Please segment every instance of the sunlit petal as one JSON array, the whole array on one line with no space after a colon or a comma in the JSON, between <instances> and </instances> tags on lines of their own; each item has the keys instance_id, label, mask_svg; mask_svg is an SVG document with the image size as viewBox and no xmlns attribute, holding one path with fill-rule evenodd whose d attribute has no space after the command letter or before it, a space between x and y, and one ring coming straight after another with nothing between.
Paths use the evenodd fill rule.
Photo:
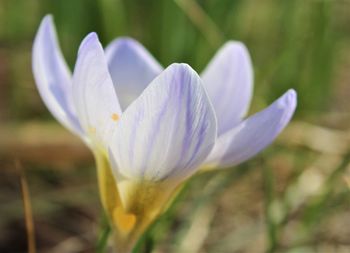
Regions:
<instances>
[{"instance_id":1,"label":"sunlit petal","mask_svg":"<svg viewBox=\"0 0 350 253\"><path fill-rule=\"evenodd\" d=\"M218 122L218 134L221 135L239 123L246 113L248 111L252 95L253 85L253 73L252 66L249 54L246 48L242 43L230 41L224 45L213 58L201 75L203 80L204 85L207 91L215 110Z\"/></svg>"},{"instance_id":2,"label":"sunlit petal","mask_svg":"<svg viewBox=\"0 0 350 253\"><path fill-rule=\"evenodd\" d=\"M156 181L172 178L183 178L193 173L196 168L206 157L212 148L216 137L216 120L213 109L205 92L198 74L186 64L172 64L149 85L138 99L126 110L121 119L118 128L113 137L111 147L113 156L116 161L119 173L128 178Z\"/></svg>"},{"instance_id":3,"label":"sunlit petal","mask_svg":"<svg viewBox=\"0 0 350 253\"><path fill-rule=\"evenodd\" d=\"M273 141L289 122L295 110L297 101L296 91L290 90L282 96L267 108L243 121L234 128L218 138L213 149L206 162L210 166L214 166L219 168L224 167L230 167L238 164L250 158L258 153Z\"/></svg>"},{"instance_id":4,"label":"sunlit petal","mask_svg":"<svg viewBox=\"0 0 350 253\"><path fill-rule=\"evenodd\" d=\"M71 74L62 55L61 51L59 47L55 29L51 16L47 15L42 21L34 41L32 63L34 77L40 94L44 102L50 111L59 122L73 132L83 137L84 135L75 114L74 106L72 100L72 87Z\"/></svg>"},{"instance_id":5,"label":"sunlit petal","mask_svg":"<svg viewBox=\"0 0 350 253\"><path fill-rule=\"evenodd\" d=\"M74 100L81 125L88 134L91 140L97 144L102 146L106 152L108 141L112 133L116 128L119 119L121 115L121 111L118 100L108 69L103 49L95 33L90 33L83 41L79 49L78 57L74 71L73 78L73 92Z\"/></svg>"}]
</instances>

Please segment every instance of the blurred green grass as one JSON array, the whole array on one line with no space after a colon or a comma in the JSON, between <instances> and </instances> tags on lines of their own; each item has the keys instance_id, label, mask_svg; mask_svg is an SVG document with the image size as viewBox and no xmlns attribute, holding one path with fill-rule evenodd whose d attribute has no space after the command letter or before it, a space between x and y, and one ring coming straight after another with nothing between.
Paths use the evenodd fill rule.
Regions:
<instances>
[{"instance_id":1,"label":"blurred green grass","mask_svg":"<svg viewBox=\"0 0 350 253\"><path fill-rule=\"evenodd\" d=\"M348 26L349 18L349 1L309 0L282 1L270 0L261 1L255 0L244 1L240 0L172 1L161 1L155 0L139 1L103 0L47 1L3 0L0 4L0 36L1 49L6 59L5 63L10 75L6 82L12 95L3 106L1 117L13 120L21 120L31 118L39 112L39 117L48 115L40 102L37 101L30 69L30 48L35 32L42 17L48 13L53 13L63 51L70 66L74 65L77 49L81 40L88 32L96 31L105 46L114 38L120 36L132 36L144 44L157 59L165 66L175 62L186 62L199 71L203 69L220 45L230 39L244 41L251 52L255 69L255 109L272 101L287 89L293 87L298 91L299 97L298 115L308 116L320 113L331 106L331 99L336 84L334 78L337 66L348 49L350 34ZM207 15L204 19L198 19L196 9L189 8L192 2Z\"/></svg>"},{"instance_id":2,"label":"blurred green grass","mask_svg":"<svg viewBox=\"0 0 350 253\"><path fill-rule=\"evenodd\" d=\"M227 40L239 40L244 42L251 53L255 74L255 89L251 113L259 110L274 100L290 87L298 91L298 107L295 119L342 129L341 133L328 129L332 136L325 140L325 133L312 135L320 130L313 126L295 125L295 131L285 135L284 141L274 145L257 158L233 170L215 174L205 174L193 180L174 209L163 217L146 236L140 250L154 244L159 245L153 252L184 252L191 248L185 238L193 238L200 246L200 252L350 252L350 230L344 228L350 221L349 192L343 180L344 175L348 173L349 115L350 73L350 0L149 0L145 1L127 0L1 0L0 6L0 119L2 124L0 135L4 132L19 136L15 141L19 147L30 147L38 132L28 132L33 136L30 143L19 141L24 135L18 129L29 121L50 122L54 121L38 96L31 72L31 46L37 28L43 16L49 13L53 14L62 48L69 66L73 68L79 43L88 32L96 31L105 46L117 36L132 36L138 40L165 66L175 62L187 62L199 72L203 69L219 47ZM39 221L39 230L45 234L47 223L42 226L42 220L54 218L55 222L48 222L51 227L59 227L55 231L56 240L44 238L38 246L57 243L68 234L88 233L81 241L92 247L97 236L86 228L97 224L98 200L94 185L93 167L84 172L81 168L93 163L89 160L76 166L73 162L65 171L44 169L42 163L33 161L42 157L34 153L34 159L30 160L28 177L34 192L34 209ZM0 206L2 228L8 227L15 218L21 217L20 198L15 185L16 176L10 173L4 175L1 199L11 204ZM67 219L71 225L66 231L57 225L72 213L81 217L88 217L89 222L79 224L79 228L73 228L74 220ZM198 226L208 230L202 243L195 232ZM12 159L7 153L0 151L0 164ZM338 150L335 141L344 141L345 148ZM39 143L39 153L44 152L45 144ZM60 195L63 189L74 194ZM298 136L305 131L304 138L300 141ZM322 147L336 147L330 152ZM77 185L77 189L72 189L70 181ZM13 131L3 130L8 124ZM207 184L202 193L197 191ZM194 210L193 203L199 205ZM82 159L88 160L85 153Z\"/></svg>"}]
</instances>

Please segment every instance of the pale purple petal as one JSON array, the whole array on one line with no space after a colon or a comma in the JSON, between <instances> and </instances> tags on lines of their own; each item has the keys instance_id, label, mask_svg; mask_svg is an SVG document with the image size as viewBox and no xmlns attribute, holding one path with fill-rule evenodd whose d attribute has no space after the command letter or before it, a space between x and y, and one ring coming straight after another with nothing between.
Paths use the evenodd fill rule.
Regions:
<instances>
[{"instance_id":1,"label":"pale purple petal","mask_svg":"<svg viewBox=\"0 0 350 253\"><path fill-rule=\"evenodd\" d=\"M48 108L55 118L68 129L84 138L84 134L77 120L72 99L72 89L71 74L62 55L61 51L59 47L55 29L51 16L49 15L42 20L34 41L32 56L32 65L35 81L41 97Z\"/></svg>"},{"instance_id":2,"label":"pale purple petal","mask_svg":"<svg viewBox=\"0 0 350 253\"><path fill-rule=\"evenodd\" d=\"M271 143L285 127L289 122L295 110L297 102L296 92L294 90L290 90L264 110L250 117L225 134L219 137L211 153L207 159L206 164L207 166L220 168L225 167L230 167L238 164L250 158L255 155Z\"/></svg>"},{"instance_id":3,"label":"pale purple petal","mask_svg":"<svg viewBox=\"0 0 350 253\"><path fill-rule=\"evenodd\" d=\"M219 136L232 128L239 123L248 111L252 95L253 87L253 70L249 54L243 43L231 41L225 44L216 54L201 75L204 84L215 110L218 122L218 132Z\"/></svg>"},{"instance_id":4,"label":"pale purple petal","mask_svg":"<svg viewBox=\"0 0 350 253\"><path fill-rule=\"evenodd\" d=\"M136 101L129 106L122 116L120 122L111 142L111 152L117 164L117 172L128 178L156 181L168 179L182 179L194 173L198 165L202 163L214 145L216 134L216 121L215 114L197 73L189 66L185 64L172 64L153 81Z\"/></svg>"},{"instance_id":5,"label":"pale purple petal","mask_svg":"<svg viewBox=\"0 0 350 253\"><path fill-rule=\"evenodd\" d=\"M83 41L79 49L78 58L75 67L73 77L73 95L78 117L82 126L92 141L94 145L98 145L103 148L107 153L107 147L110 137L117 126L118 120L121 115L121 111L118 100L109 72L103 49L95 33L90 33Z\"/></svg>"},{"instance_id":6,"label":"pale purple petal","mask_svg":"<svg viewBox=\"0 0 350 253\"><path fill-rule=\"evenodd\" d=\"M137 98L147 86L163 69L162 67L140 43L130 38L118 38L109 44L105 51L112 79L119 97L122 109L125 110L129 104Z\"/></svg>"}]
</instances>

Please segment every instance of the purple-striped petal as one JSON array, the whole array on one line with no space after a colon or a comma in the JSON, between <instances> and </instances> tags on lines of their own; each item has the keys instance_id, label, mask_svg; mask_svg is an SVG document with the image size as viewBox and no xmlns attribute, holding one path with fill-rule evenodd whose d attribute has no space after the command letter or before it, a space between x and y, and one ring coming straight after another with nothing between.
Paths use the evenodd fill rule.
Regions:
<instances>
[{"instance_id":1,"label":"purple-striped petal","mask_svg":"<svg viewBox=\"0 0 350 253\"><path fill-rule=\"evenodd\" d=\"M172 64L153 81L136 101L129 106L122 116L117 130L114 134L110 147L113 158L117 164L116 173L135 180L140 179L155 181L169 179L182 179L192 174L203 161L211 150L214 144L216 136L216 121L215 114L197 73L189 66L185 64Z\"/></svg>"},{"instance_id":2,"label":"purple-striped petal","mask_svg":"<svg viewBox=\"0 0 350 253\"><path fill-rule=\"evenodd\" d=\"M147 86L163 69L161 66L140 43L130 38L118 38L109 44L105 51L112 79L120 99L120 103L123 110L127 109L127 106L137 98Z\"/></svg>"},{"instance_id":3,"label":"purple-striped petal","mask_svg":"<svg viewBox=\"0 0 350 253\"><path fill-rule=\"evenodd\" d=\"M42 20L34 41L32 57L32 65L35 81L41 97L49 110L60 123L76 134L82 136L84 139L84 134L77 119L72 99L72 87L71 74L68 68L60 50L54 25L52 20L52 16L48 15Z\"/></svg>"},{"instance_id":4,"label":"purple-striped petal","mask_svg":"<svg viewBox=\"0 0 350 253\"><path fill-rule=\"evenodd\" d=\"M97 145L101 147L107 152L107 148L108 142L114 130L116 129L118 120L121 115L121 111L118 100L109 72L103 49L95 33L90 33L83 41L80 46L78 56L73 75L73 95L78 117L82 126L92 141L93 145Z\"/></svg>"},{"instance_id":5,"label":"purple-striped petal","mask_svg":"<svg viewBox=\"0 0 350 253\"><path fill-rule=\"evenodd\" d=\"M203 80L204 85L207 91L215 110L218 122L218 132L219 136L231 129L238 124L248 111L252 95L253 87L253 72L250 58L247 48L241 43L232 41L225 44L216 54L201 75Z\"/></svg>"},{"instance_id":6,"label":"purple-striped petal","mask_svg":"<svg viewBox=\"0 0 350 253\"><path fill-rule=\"evenodd\" d=\"M295 110L297 102L297 96L295 90L289 90L282 96L267 108L243 121L234 128L218 138L212 151L206 161L206 166L219 168L226 167L230 167L238 164L250 158L255 155L271 143L285 127L289 122Z\"/></svg>"}]
</instances>

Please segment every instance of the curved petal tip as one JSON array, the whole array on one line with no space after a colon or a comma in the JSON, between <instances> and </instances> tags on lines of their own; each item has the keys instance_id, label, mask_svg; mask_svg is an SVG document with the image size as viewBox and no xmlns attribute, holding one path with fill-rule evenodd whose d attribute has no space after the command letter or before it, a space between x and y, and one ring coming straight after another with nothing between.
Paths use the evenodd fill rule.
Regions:
<instances>
[{"instance_id":1,"label":"curved petal tip","mask_svg":"<svg viewBox=\"0 0 350 253\"><path fill-rule=\"evenodd\" d=\"M91 32L85 37L81 43L80 48L79 46L78 54L79 54L87 48L91 46L95 46L97 44L101 46L102 48L102 46L99 41L98 36L95 32Z\"/></svg>"},{"instance_id":2,"label":"curved petal tip","mask_svg":"<svg viewBox=\"0 0 350 253\"><path fill-rule=\"evenodd\" d=\"M53 15L52 14L48 14L43 17L45 18L43 18L41 23L46 24L53 23Z\"/></svg>"},{"instance_id":3,"label":"curved petal tip","mask_svg":"<svg viewBox=\"0 0 350 253\"><path fill-rule=\"evenodd\" d=\"M277 107L284 111L285 111L283 118L282 116L281 119L281 125L286 125L290 120L292 116L293 115L297 105L297 94L295 90L294 89L290 89L280 98L276 101L277 103Z\"/></svg>"},{"instance_id":4,"label":"curved petal tip","mask_svg":"<svg viewBox=\"0 0 350 253\"><path fill-rule=\"evenodd\" d=\"M130 49L130 47L139 46L140 44L139 42L134 39L130 37L117 37L119 38L115 40L115 43L119 46L125 47L129 47Z\"/></svg>"}]
</instances>

